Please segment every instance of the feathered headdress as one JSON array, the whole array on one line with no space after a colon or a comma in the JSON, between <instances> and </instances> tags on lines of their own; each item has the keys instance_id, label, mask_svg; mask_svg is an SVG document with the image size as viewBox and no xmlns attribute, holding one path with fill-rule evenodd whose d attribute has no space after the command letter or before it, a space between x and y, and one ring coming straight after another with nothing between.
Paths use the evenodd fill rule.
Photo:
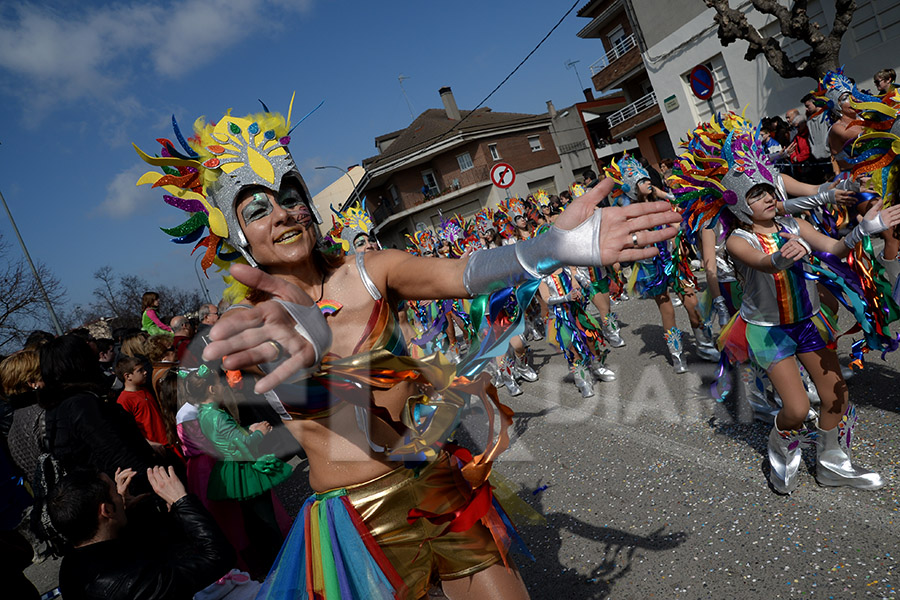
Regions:
<instances>
[{"instance_id":1,"label":"feathered headdress","mask_svg":"<svg viewBox=\"0 0 900 600\"><path fill-rule=\"evenodd\" d=\"M626 153L618 162L613 159L610 165L604 169L607 175L615 181L616 185L612 193L614 197L623 193L632 200L637 200L637 187L640 182L651 177L645 168L635 159Z\"/></svg>"},{"instance_id":2,"label":"feathered headdress","mask_svg":"<svg viewBox=\"0 0 900 600\"><path fill-rule=\"evenodd\" d=\"M362 207L357 204L352 205L342 212L336 211L332 205L331 208L332 212L336 215L342 226L337 238L332 234L334 241L340 243L344 252L350 254L355 254L355 249L354 242L358 236L363 235L372 238L371 232L374 227L366 209L365 200L362 200Z\"/></svg>"},{"instance_id":3,"label":"feathered headdress","mask_svg":"<svg viewBox=\"0 0 900 600\"><path fill-rule=\"evenodd\" d=\"M151 184L168 192L163 196L164 202L191 214L185 222L175 228L163 228L164 232L175 237L175 243L197 243L194 249L205 246L206 251L201 265L205 271L215 263L221 270L242 257L251 266L256 266L235 211L235 202L241 190L251 186L260 186L277 193L287 181L293 182L302 195L316 223L322 222L304 182L286 146L290 143L292 98L287 119L278 113L264 112L239 118L226 114L216 123L207 123L201 118L194 123L194 136L186 141L173 115L172 122L175 136L181 149L177 149L170 140L162 138L157 140L161 145L160 156L150 156L134 146L140 157L147 163L162 168L163 174L153 171L146 173L138 180L137 185ZM246 289L238 285L226 293L230 299L240 298Z\"/></svg>"},{"instance_id":4,"label":"feathered headdress","mask_svg":"<svg viewBox=\"0 0 900 600\"><path fill-rule=\"evenodd\" d=\"M877 102L850 103L859 114L859 120L852 124L864 126L865 130L852 144L850 163L852 167L852 175L854 179L866 174L872 173L872 181L875 191L886 199L886 205L894 204L900 191L900 117L900 96L896 92L883 97Z\"/></svg>"},{"instance_id":5,"label":"feathered headdress","mask_svg":"<svg viewBox=\"0 0 900 600\"><path fill-rule=\"evenodd\" d=\"M475 229L479 235L486 235L490 230L494 228L494 213L492 209L485 207L480 210L475 214L474 219Z\"/></svg>"},{"instance_id":6,"label":"feathered headdress","mask_svg":"<svg viewBox=\"0 0 900 600\"><path fill-rule=\"evenodd\" d=\"M424 255L429 253L433 254L435 250L435 240L431 231L427 229L418 230L412 234L407 234L406 236L409 242L413 244L420 254Z\"/></svg>"},{"instance_id":7,"label":"feathered headdress","mask_svg":"<svg viewBox=\"0 0 900 600\"><path fill-rule=\"evenodd\" d=\"M686 229L694 236L701 228L714 226L722 216L724 209L740 221L750 224L752 212L746 200L746 194L754 185L771 184L782 201L784 197L780 175L765 152L756 141L756 133L747 121L733 113L718 114L713 121L699 125L682 145L686 150L677 160L668 181L676 198L675 202L682 208Z\"/></svg>"},{"instance_id":8,"label":"feathered headdress","mask_svg":"<svg viewBox=\"0 0 900 600\"><path fill-rule=\"evenodd\" d=\"M503 203L502 200L499 207L493 212L494 216L494 225L497 232L505 239L509 239L515 236L515 229L510 216L503 207Z\"/></svg>"},{"instance_id":9,"label":"feathered headdress","mask_svg":"<svg viewBox=\"0 0 900 600\"><path fill-rule=\"evenodd\" d=\"M843 74L843 66L835 71L828 71L820 81L817 89L813 91L813 95L825 100L829 109L839 113L841 112L841 98L845 95L849 95L851 99L860 102L878 102L880 99L876 96L874 96L861 92L851 80Z\"/></svg>"},{"instance_id":10,"label":"feathered headdress","mask_svg":"<svg viewBox=\"0 0 900 600\"><path fill-rule=\"evenodd\" d=\"M540 189L533 195L534 199L540 207L549 206L549 196L546 191Z\"/></svg>"},{"instance_id":11,"label":"feathered headdress","mask_svg":"<svg viewBox=\"0 0 900 600\"><path fill-rule=\"evenodd\" d=\"M512 197L500 201L498 209L503 212L513 221L514 221L516 217L525 216L527 208L524 202L520 198Z\"/></svg>"}]
</instances>

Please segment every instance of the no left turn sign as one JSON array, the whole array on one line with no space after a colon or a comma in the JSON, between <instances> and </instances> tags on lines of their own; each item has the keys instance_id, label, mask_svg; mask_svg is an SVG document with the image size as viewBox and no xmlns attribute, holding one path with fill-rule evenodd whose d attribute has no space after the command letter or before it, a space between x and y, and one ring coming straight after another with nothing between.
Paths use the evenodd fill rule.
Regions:
<instances>
[{"instance_id":1,"label":"no left turn sign","mask_svg":"<svg viewBox=\"0 0 900 600\"><path fill-rule=\"evenodd\" d=\"M514 169L509 165L505 163L497 163L491 168L490 176L493 184L502 189L506 189L512 186L515 180L516 175Z\"/></svg>"}]
</instances>

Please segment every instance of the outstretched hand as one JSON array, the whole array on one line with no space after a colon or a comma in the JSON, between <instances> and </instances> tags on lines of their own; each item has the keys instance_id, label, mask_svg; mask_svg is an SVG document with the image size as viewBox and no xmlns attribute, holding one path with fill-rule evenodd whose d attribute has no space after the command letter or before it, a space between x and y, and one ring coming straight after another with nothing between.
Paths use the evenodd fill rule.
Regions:
<instances>
[{"instance_id":1,"label":"outstretched hand","mask_svg":"<svg viewBox=\"0 0 900 600\"><path fill-rule=\"evenodd\" d=\"M235 370L285 359L278 367L257 382L255 388L256 393L265 393L301 370L314 366L316 358L315 350L311 343L295 329L295 321L282 305L270 300L258 304L250 308L230 311L214 325L210 332L211 343L203 350L203 360L214 360L223 358L223 366L227 369ZM247 265L238 264L231 266L230 273L234 278L251 288L270 293L272 297L288 302L309 306L314 304L312 298L297 286Z\"/></svg>"},{"instance_id":2,"label":"outstretched hand","mask_svg":"<svg viewBox=\"0 0 900 600\"><path fill-rule=\"evenodd\" d=\"M866 213L864 217L864 222L869 222L866 228L868 233L876 233L893 227L900 224L900 205L894 205L887 208L883 208L883 200L875 203ZM878 232L874 229L878 226ZM880 216L881 223L878 222Z\"/></svg>"},{"instance_id":3,"label":"outstretched hand","mask_svg":"<svg viewBox=\"0 0 900 600\"><path fill-rule=\"evenodd\" d=\"M609 266L613 263L648 259L658 255L658 249L653 245L672 238L677 234L681 216L666 202L647 202L645 203L633 203L625 207L615 207L603 208L600 230L601 263ZM587 219L591 217L599 202L612 191L614 184L612 179L606 178L588 192L572 201L554 224L561 229L568 230L573 229ZM660 225L664 228L656 230Z\"/></svg>"}]
</instances>

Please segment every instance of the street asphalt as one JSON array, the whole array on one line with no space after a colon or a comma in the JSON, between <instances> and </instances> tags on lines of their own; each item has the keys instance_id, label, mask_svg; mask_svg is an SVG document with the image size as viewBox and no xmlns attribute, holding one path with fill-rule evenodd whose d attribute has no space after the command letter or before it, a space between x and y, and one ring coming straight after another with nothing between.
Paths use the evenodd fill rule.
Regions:
<instances>
[{"instance_id":1,"label":"street asphalt","mask_svg":"<svg viewBox=\"0 0 900 600\"><path fill-rule=\"evenodd\" d=\"M849 381L851 400L857 404L860 418L855 437L854 460L883 474L888 485L874 492L819 487L814 480L814 451L806 451L799 489L790 496L778 496L766 485L766 441L770 426L752 420L739 393L719 404L708 393L717 365L699 360L687 335L684 343L691 372L677 376L669 364L657 309L652 301L631 300L615 305L627 346L610 351L608 363L618 375L616 382L595 383L596 396L583 400L572 382L563 356L545 341L531 343L540 381L523 385L523 395L512 398L501 388L499 397L516 411L512 446L494 467L504 485L533 511L517 515L521 534L535 559L514 555L532 598L693 599L707 598L764 599L807 597L823 599L897 598L896 560L900 530L898 507L898 454L900 423L900 355L867 355L866 367ZM303 462L298 461L296 475L277 491L292 515L309 493ZM45 562L26 571L43 593L55 586L56 563ZM484 436L482 428L466 425L460 437L477 440ZM845 365L851 340L847 335L838 347ZM685 311L676 307L679 327L690 330ZM842 311L840 324L845 327L851 317Z\"/></svg>"}]
</instances>

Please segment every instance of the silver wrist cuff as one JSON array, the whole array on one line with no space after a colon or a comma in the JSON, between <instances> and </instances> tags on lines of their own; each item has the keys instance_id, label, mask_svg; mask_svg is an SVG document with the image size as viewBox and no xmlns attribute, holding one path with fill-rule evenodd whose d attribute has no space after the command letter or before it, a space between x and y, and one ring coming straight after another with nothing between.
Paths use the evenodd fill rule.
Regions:
<instances>
[{"instance_id":1,"label":"silver wrist cuff","mask_svg":"<svg viewBox=\"0 0 900 600\"><path fill-rule=\"evenodd\" d=\"M494 249L477 251L469 257L464 274L463 283L471 297L507 287L514 287L526 281L537 279L541 276L552 273L562 266L600 266L600 229L602 210L597 208L592 216L572 230L563 230L553 225L545 234L512 245Z\"/></svg>"},{"instance_id":2,"label":"silver wrist cuff","mask_svg":"<svg viewBox=\"0 0 900 600\"><path fill-rule=\"evenodd\" d=\"M785 270L789 268L796 262L792 259L785 258L779 250L771 255L771 262L774 268L780 271Z\"/></svg>"},{"instance_id":3,"label":"silver wrist cuff","mask_svg":"<svg viewBox=\"0 0 900 600\"><path fill-rule=\"evenodd\" d=\"M861 187L858 181L848 178L841 180L837 185L835 189L839 189L852 192L857 193L861 191Z\"/></svg>"},{"instance_id":4,"label":"silver wrist cuff","mask_svg":"<svg viewBox=\"0 0 900 600\"><path fill-rule=\"evenodd\" d=\"M284 307L295 323L294 329L311 344L315 352L315 362L313 367L302 369L293 375L286 383L293 383L302 379L317 370L322 358L331 347L332 339L332 333L323 314L317 305L306 306L288 302L278 299L273 300ZM266 373L270 373L280 366L288 357L284 357L277 361L261 364L260 368Z\"/></svg>"},{"instance_id":5,"label":"silver wrist cuff","mask_svg":"<svg viewBox=\"0 0 900 600\"><path fill-rule=\"evenodd\" d=\"M882 232L887 229L880 213L875 220L870 221L864 220L857 225L853 230L844 237L842 241L848 248L853 249L864 237Z\"/></svg>"},{"instance_id":6,"label":"silver wrist cuff","mask_svg":"<svg viewBox=\"0 0 900 600\"><path fill-rule=\"evenodd\" d=\"M574 277L580 287L585 288L590 287L591 283L590 276L586 275L580 268L576 268Z\"/></svg>"}]
</instances>

